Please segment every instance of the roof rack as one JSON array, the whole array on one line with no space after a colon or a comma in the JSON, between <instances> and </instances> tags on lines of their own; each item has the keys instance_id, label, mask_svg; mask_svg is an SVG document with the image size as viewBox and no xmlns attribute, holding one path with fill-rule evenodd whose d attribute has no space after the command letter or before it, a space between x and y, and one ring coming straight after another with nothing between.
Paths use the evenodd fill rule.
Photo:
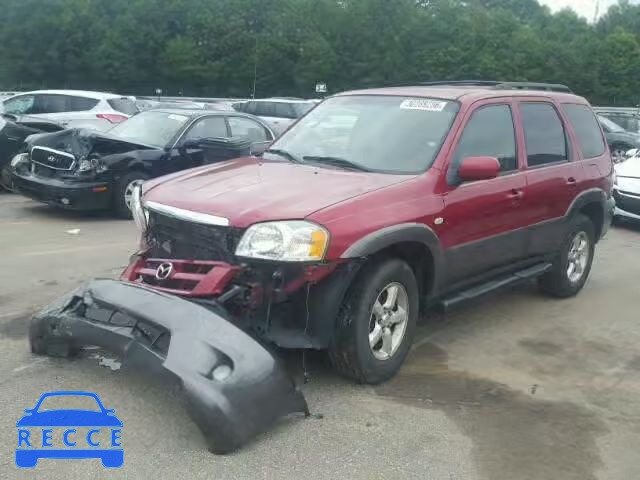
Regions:
<instances>
[{"instance_id":1,"label":"roof rack","mask_svg":"<svg viewBox=\"0 0 640 480\"><path fill-rule=\"evenodd\" d=\"M471 86L488 87L494 89L501 89L508 90L512 89L521 90L537 90L573 93L567 85L546 83L528 82L491 81L489 80L459 80L457 81L444 81L422 82L418 85L427 86Z\"/></svg>"}]
</instances>

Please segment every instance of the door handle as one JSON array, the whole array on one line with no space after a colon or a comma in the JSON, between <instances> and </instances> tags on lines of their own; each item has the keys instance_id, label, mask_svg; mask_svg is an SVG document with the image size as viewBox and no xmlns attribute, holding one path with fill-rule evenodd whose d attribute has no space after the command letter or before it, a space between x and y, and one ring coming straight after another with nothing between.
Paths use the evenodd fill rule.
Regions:
<instances>
[{"instance_id":1,"label":"door handle","mask_svg":"<svg viewBox=\"0 0 640 480\"><path fill-rule=\"evenodd\" d=\"M522 190L518 189L513 189L508 193L508 197L511 199L518 200L522 198L524 194Z\"/></svg>"}]
</instances>

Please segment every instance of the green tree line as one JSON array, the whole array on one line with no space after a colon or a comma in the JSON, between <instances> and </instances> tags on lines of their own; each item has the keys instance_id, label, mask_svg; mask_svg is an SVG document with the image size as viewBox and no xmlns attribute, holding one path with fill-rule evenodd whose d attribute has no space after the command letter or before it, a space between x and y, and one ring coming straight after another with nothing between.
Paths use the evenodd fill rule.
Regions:
<instances>
[{"instance_id":1,"label":"green tree line","mask_svg":"<svg viewBox=\"0 0 640 480\"><path fill-rule=\"evenodd\" d=\"M313 97L316 82L327 82L330 92L370 86L402 84L447 79L500 79L564 83L596 104L637 105L640 101L640 6L622 0L593 25L567 9L555 14L533 0L0 0L0 89L69 88L94 89L149 96L159 87L168 95L234 96L247 97L254 93L259 97L278 95Z\"/></svg>"}]
</instances>

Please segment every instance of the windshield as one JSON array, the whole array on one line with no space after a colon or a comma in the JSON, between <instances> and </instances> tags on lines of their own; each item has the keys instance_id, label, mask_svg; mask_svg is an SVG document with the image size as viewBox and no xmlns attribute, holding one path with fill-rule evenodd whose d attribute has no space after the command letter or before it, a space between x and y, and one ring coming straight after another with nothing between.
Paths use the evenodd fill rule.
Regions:
<instances>
[{"instance_id":1,"label":"windshield","mask_svg":"<svg viewBox=\"0 0 640 480\"><path fill-rule=\"evenodd\" d=\"M111 129L108 133L124 140L159 147L165 147L178 133L190 118L188 116L164 112L150 111L146 111L134 116Z\"/></svg>"},{"instance_id":2,"label":"windshield","mask_svg":"<svg viewBox=\"0 0 640 480\"><path fill-rule=\"evenodd\" d=\"M618 133L621 132L625 132L626 130L614 122L605 117L601 116L597 116L601 124L610 132L614 132Z\"/></svg>"},{"instance_id":3,"label":"windshield","mask_svg":"<svg viewBox=\"0 0 640 480\"><path fill-rule=\"evenodd\" d=\"M305 163L322 164L336 168L350 164L362 170L401 174L413 174L425 171L433 162L459 109L458 102L433 99L390 96L353 95L329 98L297 123L272 145L274 151L286 152L289 156Z\"/></svg>"}]
</instances>

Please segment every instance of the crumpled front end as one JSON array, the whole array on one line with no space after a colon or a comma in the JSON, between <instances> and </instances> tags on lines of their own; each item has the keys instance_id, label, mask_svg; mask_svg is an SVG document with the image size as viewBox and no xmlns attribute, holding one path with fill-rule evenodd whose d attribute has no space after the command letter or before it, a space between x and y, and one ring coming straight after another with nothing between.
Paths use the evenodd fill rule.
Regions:
<instances>
[{"instance_id":1,"label":"crumpled front end","mask_svg":"<svg viewBox=\"0 0 640 480\"><path fill-rule=\"evenodd\" d=\"M189 406L189 413L204 435L210 450L215 453L225 453L235 450L282 416L296 412L309 413L306 401L278 360L261 344L225 319L223 311L218 313L187 300L134 284L110 280L93 280L85 287L79 289L51 304L33 318L30 329L31 348L35 353L66 357L86 345L100 346L121 356L124 365L140 367L157 374L175 378L182 384Z\"/></svg>"}]
</instances>

